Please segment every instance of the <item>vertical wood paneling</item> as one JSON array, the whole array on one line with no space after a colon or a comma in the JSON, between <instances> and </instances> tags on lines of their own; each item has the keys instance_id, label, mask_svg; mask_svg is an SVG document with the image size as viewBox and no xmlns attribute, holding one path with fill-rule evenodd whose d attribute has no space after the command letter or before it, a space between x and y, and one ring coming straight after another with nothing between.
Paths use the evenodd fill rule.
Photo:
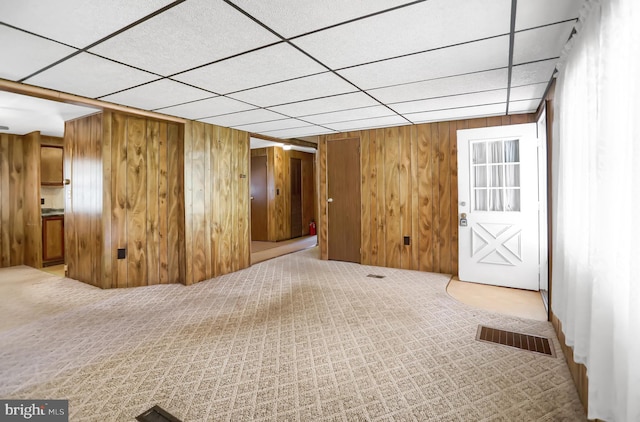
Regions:
<instances>
[{"instance_id":1,"label":"vertical wood paneling","mask_svg":"<svg viewBox=\"0 0 640 422\"><path fill-rule=\"evenodd\" d=\"M102 153L102 186L101 190L102 194L102 214L100 220L101 225L100 230L102 234L103 242L103 248L101 256L102 281L98 285L103 288L108 288L115 286L113 275L113 264L115 257L115 246L111 234L113 205L111 188L112 176L112 127L113 123L112 114L109 110L102 113L102 132L100 140L97 144L96 149L101 147ZM66 169L65 168L65 178L71 178L66 175ZM68 212L66 218L70 215Z\"/></svg>"},{"instance_id":2,"label":"vertical wood paneling","mask_svg":"<svg viewBox=\"0 0 640 422\"><path fill-rule=\"evenodd\" d=\"M363 195L361 202L361 224L365 229L361 231L361 246L362 250L361 257L361 263L365 265L371 265L371 259L370 249L371 241L371 232L367 228L371 226L371 197L367 195ZM360 155L361 165L361 179L362 189L366 191L371 191L371 177L370 175L371 167L369 162L370 158L370 131L363 131L360 141L360 145L361 151Z\"/></svg>"},{"instance_id":3,"label":"vertical wood paneling","mask_svg":"<svg viewBox=\"0 0 640 422\"><path fill-rule=\"evenodd\" d=\"M247 267L250 259L249 232L248 226L249 216L249 138L248 133L198 122L187 122L185 126L185 155L189 161L184 167L186 220L184 238L193 240L186 245L187 284L191 284L210 278Z\"/></svg>"},{"instance_id":4,"label":"vertical wood paneling","mask_svg":"<svg viewBox=\"0 0 640 422\"><path fill-rule=\"evenodd\" d=\"M23 215L23 198L25 182L23 144L23 137L18 135L0 134L0 268L24 264L24 245L25 229Z\"/></svg>"},{"instance_id":5,"label":"vertical wood paneling","mask_svg":"<svg viewBox=\"0 0 640 422\"><path fill-rule=\"evenodd\" d=\"M147 210L146 149L146 122L143 118L129 117L127 128L127 164L126 168L127 174L126 202L127 206L127 287L143 286L147 278L146 255L146 247L147 235L146 230Z\"/></svg>"},{"instance_id":6,"label":"vertical wood paneling","mask_svg":"<svg viewBox=\"0 0 640 422\"><path fill-rule=\"evenodd\" d=\"M113 113L112 130L112 177L111 188L113 196L112 227L111 232L114 249L123 249L127 247L127 223L126 219L127 213L126 195L127 191L127 173L126 169L127 157L127 120L125 116L117 113ZM113 287L127 287L127 260L117 259L117 253L116 258L113 262L114 267L113 276Z\"/></svg>"},{"instance_id":7,"label":"vertical wood paneling","mask_svg":"<svg viewBox=\"0 0 640 422\"><path fill-rule=\"evenodd\" d=\"M378 233L379 219L377 206L378 200L377 154L377 139L375 130L366 131L369 145L368 177L370 178L369 189L370 195L363 195L363 200L366 196L369 203L370 213L370 222L369 229L365 228L363 232L369 231L369 244L362 242L362 247L369 249L370 260L369 265L380 265L379 261L378 244ZM363 193L368 191L363 188Z\"/></svg>"},{"instance_id":8,"label":"vertical wood paneling","mask_svg":"<svg viewBox=\"0 0 640 422\"><path fill-rule=\"evenodd\" d=\"M404 126L399 128L399 149L400 153L399 160L399 204L401 236L402 237L400 267L404 269L412 269L412 248L411 244L407 245L404 244L404 237L408 236L411 243L412 226L411 228L412 219L411 216L412 212L411 205L412 191L413 189L411 173L411 126Z\"/></svg>"},{"instance_id":9,"label":"vertical wood paneling","mask_svg":"<svg viewBox=\"0 0 640 422\"><path fill-rule=\"evenodd\" d=\"M161 142L160 138L161 130L161 126L166 137L166 124L155 121L148 121L146 127L146 138L150 146L146 150L146 178L147 190L146 195L147 199L146 226L146 255L147 281L149 285L160 284L159 268L160 246L160 212L159 201L160 175L159 166Z\"/></svg>"},{"instance_id":10,"label":"vertical wood paneling","mask_svg":"<svg viewBox=\"0 0 640 422\"><path fill-rule=\"evenodd\" d=\"M185 240L186 232L185 227L186 213L185 209L184 174L186 167L182 158L185 154L183 124L168 123L167 130L166 166L167 170L167 212L166 216L167 226L166 234L168 249L166 257L167 265L168 283L186 283L186 261Z\"/></svg>"},{"instance_id":11,"label":"vertical wood paneling","mask_svg":"<svg viewBox=\"0 0 640 422\"><path fill-rule=\"evenodd\" d=\"M40 132L33 132L23 136L24 154L24 190L22 196L23 197L25 226L24 235L24 264L36 268L42 268L42 228L40 206Z\"/></svg>"},{"instance_id":12,"label":"vertical wood paneling","mask_svg":"<svg viewBox=\"0 0 640 422\"><path fill-rule=\"evenodd\" d=\"M439 272L444 273L451 273L451 213L452 205L450 193L451 184L450 141L450 122L443 122L438 124L439 138L440 138L438 148L439 172L438 178L439 182L439 197L438 210L439 232L439 256L440 268Z\"/></svg>"},{"instance_id":13,"label":"vertical wood paneling","mask_svg":"<svg viewBox=\"0 0 640 422\"><path fill-rule=\"evenodd\" d=\"M328 135L320 137L318 156L319 167L320 220L319 241L322 259L328 259L328 232L321 227L327 227L326 200L326 142L356 137L361 140L362 208L361 262L373 265L404 268L452 274L458 274L458 243L457 140L457 130L461 129L530 122L535 120L535 115L527 114L442 122ZM411 246L403 246L403 236L411 236Z\"/></svg>"},{"instance_id":14,"label":"vertical wood paneling","mask_svg":"<svg viewBox=\"0 0 640 422\"><path fill-rule=\"evenodd\" d=\"M385 129L384 149L385 153L385 202L386 238L385 242L386 258L386 266L396 268L401 268L400 253L401 226L400 203L400 191L399 178L400 156L399 152L400 130L398 127Z\"/></svg>"},{"instance_id":15,"label":"vertical wood paneling","mask_svg":"<svg viewBox=\"0 0 640 422\"><path fill-rule=\"evenodd\" d=\"M327 158L326 153L327 141L326 136L320 136L318 142L319 150L318 154L319 170L319 213L318 230L321 259L328 260L328 244L327 240L328 228L327 186Z\"/></svg>"}]
</instances>

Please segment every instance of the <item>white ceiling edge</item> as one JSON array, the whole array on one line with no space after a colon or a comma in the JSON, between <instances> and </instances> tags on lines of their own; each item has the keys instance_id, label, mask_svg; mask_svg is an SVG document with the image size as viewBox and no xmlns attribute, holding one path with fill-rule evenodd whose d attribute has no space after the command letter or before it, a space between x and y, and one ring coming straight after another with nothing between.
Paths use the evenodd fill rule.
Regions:
<instances>
[{"instance_id":1,"label":"white ceiling edge","mask_svg":"<svg viewBox=\"0 0 640 422\"><path fill-rule=\"evenodd\" d=\"M291 145L284 142L281 143L262 139L253 137L250 137L250 149L266 148L271 147L277 147L284 148L285 146L289 149L304 152L315 154L317 152L315 148L299 146L295 145Z\"/></svg>"},{"instance_id":2,"label":"white ceiling edge","mask_svg":"<svg viewBox=\"0 0 640 422\"><path fill-rule=\"evenodd\" d=\"M8 126L9 130L2 130L0 133L6 133L18 135L23 135L33 132L39 131L42 135L60 137L64 136L65 122L96 113L102 110L97 108L49 100L0 90L0 126Z\"/></svg>"}]
</instances>

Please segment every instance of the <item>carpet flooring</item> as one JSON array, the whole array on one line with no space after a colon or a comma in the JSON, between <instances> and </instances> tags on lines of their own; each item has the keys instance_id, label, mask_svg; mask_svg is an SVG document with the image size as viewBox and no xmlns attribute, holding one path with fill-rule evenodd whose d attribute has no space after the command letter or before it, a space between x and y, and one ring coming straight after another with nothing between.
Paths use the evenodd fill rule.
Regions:
<instances>
[{"instance_id":1,"label":"carpet flooring","mask_svg":"<svg viewBox=\"0 0 640 422\"><path fill-rule=\"evenodd\" d=\"M0 297L0 318L14 320L0 331L0 398L69 399L70 421L131 421L145 410L157 404L183 421L580 421L586 420L563 356L555 358L474 340L478 324L550 337L557 351L561 350L550 323L511 317L473 308L450 297L445 291L449 276L320 260L317 247L253 265L247 269L192 286L166 285L105 291L26 267L0 268L0 284L22 284L20 295ZM372 273L386 276L381 279L366 277ZM22 312L12 313L17 306L27 308Z\"/></svg>"}]
</instances>

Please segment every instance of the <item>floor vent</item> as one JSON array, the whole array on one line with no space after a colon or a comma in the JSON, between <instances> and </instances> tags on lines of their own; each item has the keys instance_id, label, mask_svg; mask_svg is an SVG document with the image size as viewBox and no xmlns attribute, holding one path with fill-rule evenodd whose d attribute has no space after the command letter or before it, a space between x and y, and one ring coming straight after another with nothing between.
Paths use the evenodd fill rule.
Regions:
<instances>
[{"instance_id":1,"label":"floor vent","mask_svg":"<svg viewBox=\"0 0 640 422\"><path fill-rule=\"evenodd\" d=\"M476 340L486 342L500 344L549 356L555 357L555 351L552 343L548 338L507 331L483 326L479 324L477 333Z\"/></svg>"},{"instance_id":2,"label":"floor vent","mask_svg":"<svg viewBox=\"0 0 640 422\"><path fill-rule=\"evenodd\" d=\"M140 422L181 422L180 420L169 413L163 409L156 405L136 417L136 420Z\"/></svg>"},{"instance_id":3,"label":"floor vent","mask_svg":"<svg viewBox=\"0 0 640 422\"><path fill-rule=\"evenodd\" d=\"M381 279L386 277L383 275L369 274L366 276L372 278L376 278Z\"/></svg>"}]
</instances>

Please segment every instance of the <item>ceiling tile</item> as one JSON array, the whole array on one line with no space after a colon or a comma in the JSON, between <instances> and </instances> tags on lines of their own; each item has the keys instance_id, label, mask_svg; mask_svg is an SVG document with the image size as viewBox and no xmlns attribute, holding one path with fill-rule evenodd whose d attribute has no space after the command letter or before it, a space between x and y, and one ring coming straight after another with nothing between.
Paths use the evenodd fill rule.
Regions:
<instances>
[{"instance_id":1,"label":"ceiling tile","mask_svg":"<svg viewBox=\"0 0 640 422\"><path fill-rule=\"evenodd\" d=\"M393 110L379 104L378 106L368 107L320 114L302 117L303 120L316 124L323 124L356 120L369 118L382 117L396 115Z\"/></svg>"},{"instance_id":2,"label":"ceiling tile","mask_svg":"<svg viewBox=\"0 0 640 422\"><path fill-rule=\"evenodd\" d=\"M506 111L506 103L497 104L469 107L425 112L405 115L405 117L415 123L433 122L463 119L499 115L504 115Z\"/></svg>"},{"instance_id":3,"label":"ceiling tile","mask_svg":"<svg viewBox=\"0 0 640 422\"><path fill-rule=\"evenodd\" d=\"M8 131L2 132L23 135L35 131L40 131L43 135L63 137L65 121L74 119L101 111L94 108L53 101L8 92L0 91L0 123L9 127Z\"/></svg>"},{"instance_id":4,"label":"ceiling tile","mask_svg":"<svg viewBox=\"0 0 640 422\"><path fill-rule=\"evenodd\" d=\"M511 0L486 0L482 1L454 0L430 0L407 7L295 39L294 43L331 68L335 69L416 52L467 42L487 37L509 33ZM452 30L452 28L464 28L464 30Z\"/></svg>"},{"instance_id":5,"label":"ceiling tile","mask_svg":"<svg viewBox=\"0 0 640 422\"><path fill-rule=\"evenodd\" d=\"M393 103L468 93L478 91L506 88L508 84L508 72L507 68L449 77L440 78L429 80L371 90L367 92L384 103Z\"/></svg>"},{"instance_id":6,"label":"ceiling tile","mask_svg":"<svg viewBox=\"0 0 640 422\"><path fill-rule=\"evenodd\" d=\"M516 64L559 57L565 44L568 40L574 25L573 21L572 22L558 24L516 33L514 40L514 50L513 63Z\"/></svg>"},{"instance_id":7,"label":"ceiling tile","mask_svg":"<svg viewBox=\"0 0 640 422\"><path fill-rule=\"evenodd\" d=\"M191 119L200 119L211 116L215 116L227 113L232 113L251 109L255 107L236 100L220 96L217 97L204 99L174 106L158 109L156 111L166 114Z\"/></svg>"},{"instance_id":8,"label":"ceiling tile","mask_svg":"<svg viewBox=\"0 0 640 422\"><path fill-rule=\"evenodd\" d=\"M148 110L153 110L211 97L211 93L185 85L181 83L164 79L106 96L101 98L101 100Z\"/></svg>"},{"instance_id":9,"label":"ceiling tile","mask_svg":"<svg viewBox=\"0 0 640 422\"><path fill-rule=\"evenodd\" d=\"M514 87L512 87L510 91L510 100L514 101L530 99L538 99L543 97L547 87L549 83L545 82L536 84Z\"/></svg>"},{"instance_id":10,"label":"ceiling tile","mask_svg":"<svg viewBox=\"0 0 640 422\"><path fill-rule=\"evenodd\" d=\"M428 52L342 70L338 72L359 87L365 90L393 85L408 83L455 75L500 68L508 66L509 36L504 36Z\"/></svg>"},{"instance_id":11,"label":"ceiling tile","mask_svg":"<svg viewBox=\"0 0 640 422\"><path fill-rule=\"evenodd\" d=\"M524 113L535 112L537 109L541 101L541 97L536 99L532 99L517 101L509 101L509 114Z\"/></svg>"},{"instance_id":12,"label":"ceiling tile","mask_svg":"<svg viewBox=\"0 0 640 422\"><path fill-rule=\"evenodd\" d=\"M325 98L321 98L272 107L269 109L294 117L344 110L355 108L377 105L379 103L369 96L360 92L343 94Z\"/></svg>"},{"instance_id":13,"label":"ceiling tile","mask_svg":"<svg viewBox=\"0 0 640 422\"><path fill-rule=\"evenodd\" d=\"M324 125L336 131L345 131L381 127L387 127L410 124L405 119L396 115L394 116L389 116L370 119L353 120L353 121L333 123Z\"/></svg>"},{"instance_id":14,"label":"ceiling tile","mask_svg":"<svg viewBox=\"0 0 640 422\"><path fill-rule=\"evenodd\" d=\"M364 1L342 0L307 1L303 2L296 0L273 0L269 1L239 0L233 0L237 5L281 35L288 38L346 21L391 8L403 4L410 3L406 0L370 0Z\"/></svg>"},{"instance_id":15,"label":"ceiling tile","mask_svg":"<svg viewBox=\"0 0 640 422\"><path fill-rule=\"evenodd\" d=\"M43 68L71 54L77 50L21 31L19 31L0 24L0 43L2 46L2 60L0 63L0 78L16 81L26 77ZM34 54L25 54L25 52L37 52Z\"/></svg>"},{"instance_id":16,"label":"ceiling tile","mask_svg":"<svg viewBox=\"0 0 640 422\"><path fill-rule=\"evenodd\" d=\"M213 117L200 119L204 122L218 125L228 127L240 126L241 125L282 119L287 116L263 109L255 109L234 113L226 114Z\"/></svg>"},{"instance_id":17,"label":"ceiling tile","mask_svg":"<svg viewBox=\"0 0 640 422\"><path fill-rule=\"evenodd\" d=\"M511 82L512 86L529 85L539 83L548 82L552 76L556 65L556 59L548 60L537 62L521 65L513 66L512 71L512 78Z\"/></svg>"},{"instance_id":18,"label":"ceiling tile","mask_svg":"<svg viewBox=\"0 0 640 422\"><path fill-rule=\"evenodd\" d=\"M142 1L120 0L101 1L71 0L44 1L38 0L1 0L0 5L0 14L3 22L29 31L79 48L83 48L169 4L173 0L148 0Z\"/></svg>"},{"instance_id":19,"label":"ceiling tile","mask_svg":"<svg viewBox=\"0 0 640 422\"><path fill-rule=\"evenodd\" d=\"M489 91L443 97L393 104L389 106L401 114L412 113L445 109L500 103L505 103L507 99L507 89Z\"/></svg>"},{"instance_id":20,"label":"ceiling tile","mask_svg":"<svg viewBox=\"0 0 640 422\"><path fill-rule=\"evenodd\" d=\"M282 43L196 69L173 77L175 79L216 92L223 94L308 75L325 72L325 68L288 44Z\"/></svg>"},{"instance_id":21,"label":"ceiling tile","mask_svg":"<svg viewBox=\"0 0 640 422\"><path fill-rule=\"evenodd\" d=\"M313 136L322 134L335 133L333 130L319 126L308 126L297 128L288 129L273 131L269 131L262 133L267 135L283 139L302 137L309 136Z\"/></svg>"},{"instance_id":22,"label":"ceiling tile","mask_svg":"<svg viewBox=\"0 0 640 422\"><path fill-rule=\"evenodd\" d=\"M245 131L250 132L255 132L260 133L268 131L279 130L294 128L304 127L310 124L296 119L289 119L285 119L259 123L254 123L245 125L235 126L236 129Z\"/></svg>"},{"instance_id":23,"label":"ceiling tile","mask_svg":"<svg viewBox=\"0 0 640 422\"><path fill-rule=\"evenodd\" d=\"M561 1L555 0L518 0L517 5L515 31L577 18L578 17L580 8L585 0L565 0Z\"/></svg>"},{"instance_id":24,"label":"ceiling tile","mask_svg":"<svg viewBox=\"0 0 640 422\"><path fill-rule=\"evenodd\" d=\"M91 51L109 58L166 76L281 40L222 1L196 0L189 0L92 48Z\"/></svg>"},{"instance_id":25,"label":"ceiling tile","mask_svg":"<svg viewBox=\"0 0 640 422\"><path fill-rule=\"evenodd\" d=\"M157 76L86 53L81 53L25 81L30 84L92 98L98 97L133 86L148 82L157 78Z\"/></svg>"},{"instance_id":26,"label":"ceiling tile","mask_svg":"<svg viewBox=\"0 0 640 422\"><path fill-rule=\"evenodd\" d=\"M228 95L231 97L263 107L278 105L299 101L345 93L356 90L353 86L339 77L328 72L321 74L297 79L240 92Z\"/></svg>"}]
</instances>

